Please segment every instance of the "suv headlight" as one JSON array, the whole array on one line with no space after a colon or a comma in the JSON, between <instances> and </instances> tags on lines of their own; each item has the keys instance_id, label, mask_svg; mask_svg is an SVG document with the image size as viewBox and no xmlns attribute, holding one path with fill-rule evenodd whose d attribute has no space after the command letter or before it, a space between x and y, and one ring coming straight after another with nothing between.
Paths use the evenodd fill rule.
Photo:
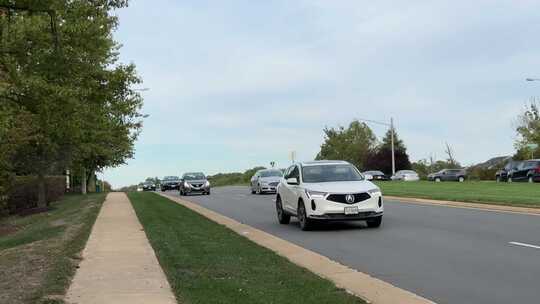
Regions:
<instances>
[{"instance_id":1,"label":"suv headlight","mask_svg":"<svg viewBox=\"0 0 540 304\"><path fill-rule=\"evenodd\" d=\"M190 188L190 185L186 182L184 182L184 187L189 188Z\"/></svg>"},{"instance_id":2,"label":"suv headlight","mask_svg":"<svg viewBox=\"0 0 540 304\"><path fill-rule=\"evenodd\" d=\"M316 191L306 189L305 192L309 199L310 198L319 198L321 199L325 197L327 193L326 192Z\"/></svg>"},{"instance_id":3,"label":"suv headlight","mask_svg":"<svg viewBox=\"0 0 540 304\"><path fill-rule=\"evenodd\" d=\"M210 187L210 182L208 181L206 181L204 185L206 187Z\"/></svg>"},{"instance_id":4,"label":"suv headlight","mask_svg":"<svg viewBox=\"0 0 540 304\"><path fill-rule=\"evenodd\" d=\"M382 193L380 189L379 188L375 188L367 191L371 196L382 196Z\"/></svg>"}]
</instances>

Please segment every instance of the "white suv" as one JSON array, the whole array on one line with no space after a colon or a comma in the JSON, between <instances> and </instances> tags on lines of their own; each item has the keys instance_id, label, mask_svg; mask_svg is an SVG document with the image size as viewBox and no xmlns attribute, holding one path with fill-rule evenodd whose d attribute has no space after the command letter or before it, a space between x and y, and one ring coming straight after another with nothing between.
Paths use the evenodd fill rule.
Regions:
<instances>
[{"instance_id":1,"label":"white suv","mask_svg":"<svg viewBox=\"0 0 540 304\"><path fill-rule=\"evenodd\" d=\"M289 224L291 216L297 216L302 230L309 230L314 221L337 221L360 220L366 221L369 227L378 227L382 224L383 206L383 200L381 190L374 184L366 180L356 167L346 161L315 161L294 164L287 169L277 188L276 207L278 220L282 224Z\"/></svg>"}]
</instances>

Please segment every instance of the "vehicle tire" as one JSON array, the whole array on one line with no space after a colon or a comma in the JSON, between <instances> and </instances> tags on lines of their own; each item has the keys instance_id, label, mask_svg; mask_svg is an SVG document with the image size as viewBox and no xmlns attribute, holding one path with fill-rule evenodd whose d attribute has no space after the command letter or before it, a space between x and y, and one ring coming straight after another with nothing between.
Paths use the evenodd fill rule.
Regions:
<instances>
[{"instance_id":1,"label":"vehicle tire","mask_svg":"<svg viewBox=\"0 0 540 304\"><path fill-rule=\"evenodd\" d=\"M458 182L464 182L465 178L464 180L464 177L460 176L458 179Z\"/></svg>"},{"instance_id":2,"label":"vehicle tire","mask_svg":"<svg viewBox=\"0 0 540 304\"><path fill-rule=\"evenodd\" d=\"M290 223L290 215L286 214L284 210L283 209L281 200L280 196L277 196L276 201L276 209L278 221L281 224L285 225Z\"/></svg>"},{"instance_id":3,"label":"vehicle tire","mask_svg":"<svg viewBox=\"0 0 540 304\"><path fill-rule=\"evenodd\" d=\"M210 195L211 193L211 191L209 189L208 192L205 194Z\"/></svg>"},{"instance_id":4,"label":"vehicle tire","mask_svg":"<svg viewBox=\"0 0 540 304\"><path fill-rule=\"evenodd\" d=\"M382 222L382 216L380 216L375 218L367 220L366 223L369 228L376 228L380 227L380 226Z\"/></svg>"},{"instance_id":5,"label":"vehicle tire","mask_svg":"<svg viewBox=\"0 0 540 304\"><path fill-rule=\"evenodd\" d=\"M433 180L436 182L441 182L441 179L438 177L437 177Z\"/></svg>"},{"instance_id":6,"label":"vehicle tire","mask_svg":"<svg viewBox=\"0 0 540 304\"><path fill-rule=\"evenodd\" d=\"M528 179L529 184L530 183L534 183L534 180L532 176L529 176Z\"/></svg>"},{"instance_id":7,"label":"vehicle tire","mask_svg":"<svg viewBox=\"0 0 540 304\"><path fill-rule=\"evenodd\" d=\"M251 194L255 194L256 192L251 185L250 188Z\"/></svg>"},{"instance_id":8,"label":"vehicle tire","mask_svg":"<svg viewBox=\"0 0 540 304\"><path fill-rule=\"evenodd\" d=\"M309 231L312 227L312 223L310 219L307 216L306 210L303 201L300 201L298 205L298 210L297 212L301 230L305 231Z\"/></svg>"}]
</instances>

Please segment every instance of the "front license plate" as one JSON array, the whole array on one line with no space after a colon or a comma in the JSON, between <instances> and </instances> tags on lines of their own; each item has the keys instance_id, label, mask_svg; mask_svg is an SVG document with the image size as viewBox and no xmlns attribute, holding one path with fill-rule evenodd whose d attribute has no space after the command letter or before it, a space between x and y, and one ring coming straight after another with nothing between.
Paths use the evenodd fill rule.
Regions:
<instances>
[{"instance_id":1,"label":"front license plate","mask_svg":"<svg viewBox=\"0 0 540 304\"><path fill-rule=\"evenodd\" d=\"M352 207L345 207L344 210L345 215L358 214L359 212L359 211L358 207L354 206L350 206Z\"/></svg>"}]
</instances>

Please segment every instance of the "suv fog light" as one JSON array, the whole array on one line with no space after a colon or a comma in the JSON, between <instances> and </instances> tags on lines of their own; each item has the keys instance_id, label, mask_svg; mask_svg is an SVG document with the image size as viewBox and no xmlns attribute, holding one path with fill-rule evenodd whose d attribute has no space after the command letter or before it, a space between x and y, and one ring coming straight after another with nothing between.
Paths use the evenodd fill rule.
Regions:
<instances>
[{"instance_id":1,"label":"suv fog light","mask_svg":"<svg viewBox=\"0 0 540 304\"><path fill-rule=\"evenodd\" d=\"M311 206L312 210L316 210L316 205L314 200L311 200Z\"/></svg>"},{"instance_id":2,"label":"suv fog light","mask_svg":"<svg viewBox=\"0 0 540 304\"><path fill-rule=\"evenodd\" d=\"M378 204L379 207L382 207L383 202L382 201L382 197L379 197Z\"/></svg>"}]
</instances>

